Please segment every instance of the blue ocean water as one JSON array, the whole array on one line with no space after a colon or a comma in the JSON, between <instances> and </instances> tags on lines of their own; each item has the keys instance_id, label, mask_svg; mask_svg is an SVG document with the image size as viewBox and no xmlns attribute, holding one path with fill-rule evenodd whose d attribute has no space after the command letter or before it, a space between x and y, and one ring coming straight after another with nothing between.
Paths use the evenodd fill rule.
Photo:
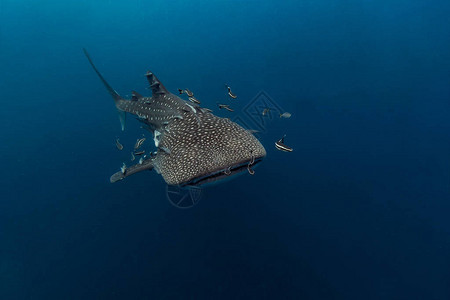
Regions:
<instances>
[{"instance_id":1,"label":"blue ocean water","mask_svg":"<svg viewBox=\"0 0 450 300\"><path fill-rule=\"evenodd\" d=\"M0 156L2 170L0 212L0 299L450 299L450 26L448 1L354 1L25 1L0 0L0 75L1 107ZM112 185L108 179L129 157L129 148L145 132L134 118L128 118L126 130L122 133L113 101L87 62L81 48L87 48L102 74L121 95L131 95L131 89L148 95L145 71L152 70L170 91L188 87L204 105L223 117L237 118L261 133L257 134L269 153L254 175L245 174L233 180L203 189L201 201L192 209L179 210L169 204L163 179L153 171L135 175ZM260 96L293 115L290 119L252 117L245 113ZM273 143L285 134L292 153L277 152ZM216 109L216 102L230 102L236 110L233 114ZM227 98L225 83L239 96L235 101ZM114 141L118 136L126 149L120 152L115 149Z\"/></svg>"}]
</instances>

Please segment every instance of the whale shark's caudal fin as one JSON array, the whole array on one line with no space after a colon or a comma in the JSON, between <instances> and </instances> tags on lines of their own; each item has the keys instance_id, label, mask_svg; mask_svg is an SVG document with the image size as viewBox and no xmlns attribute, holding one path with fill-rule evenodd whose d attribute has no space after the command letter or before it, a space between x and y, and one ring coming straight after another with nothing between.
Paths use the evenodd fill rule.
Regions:
<instances>
[{"instance_id":1,"label":"whale shark's caudal fin","mask_svg":"<svg viewBox=\"0 0 450 300\"><path fill-rule=\"evenodd\" d=\"M120 100L123 100L121 96L115 91L103 77L94 64L89 55L86 49L83 48L84 53L92 67L99 77L105 86L108 91L111 95L115 101L116 107ZM122 132L125 128L126 112L119 109L118 108L119 118L121 124Z\"/></svg>"}]
</instances>

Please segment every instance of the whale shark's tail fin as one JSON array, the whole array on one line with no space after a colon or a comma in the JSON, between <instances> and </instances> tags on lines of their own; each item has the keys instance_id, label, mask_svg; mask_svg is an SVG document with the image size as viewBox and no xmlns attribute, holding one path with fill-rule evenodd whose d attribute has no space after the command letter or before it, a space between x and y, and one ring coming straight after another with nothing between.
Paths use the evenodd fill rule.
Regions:
<instances>
[{"instance_id":1,"label":"whale shark's tail fin","mask_svg":"<svg viewBox=\"0 0 450 300\"><path fill-rule=\"evenodd\" d=\"M104 78L98 70L91 59L87 50L83 48L84 53L92 67L99 77L105 86L106 88L113 98L117 107L120 100L123 100L121 96L114 90ZM118 110L119 114L119 119L121 124L122 132L125 128L126 112L119 109Z\"/></svg>"}]
</instances>

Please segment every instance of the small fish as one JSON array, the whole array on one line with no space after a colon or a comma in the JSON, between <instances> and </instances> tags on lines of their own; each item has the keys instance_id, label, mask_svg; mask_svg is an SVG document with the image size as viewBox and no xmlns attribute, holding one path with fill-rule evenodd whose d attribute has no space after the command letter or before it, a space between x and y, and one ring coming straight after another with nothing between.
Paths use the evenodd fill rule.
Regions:
<instances>
[{"instance_id":1,"label":"small fish","mask_svg":"<svg viewBox=\"0 0 450 300\"><path fill-rule=\"evenodd\" d=\"M122 175L123 174L125 174L127 169L126 165L124 162L121 168Z\"/></svg>"},{"instance_id":2,"label":"small fish","mask_svg":"<svg viewBox=\"0 0 450 300\"><path fill-rule=\"evenodd\" d=\"M141 157L139 160L139 164L142 165L144 160L144 157Z\"/></svg>"},{"instance_id":3,"label":"small fish","mask_svg":"<svg viewBox=\"0 0 450 300\"><path fill-rule=\"evenodd\" d=\"M189 100L194 103L198 104L202 103L201 102L192 96L189 96Z\"/></svg>"},{"instance_id":4,"label":"small fish","mask_svg":"<svg viewBox=\"0 0 450 300\"><path fill-rule=\"evenodd\" d=\"M184 91L187 95L189 97L193 97L194 95L194 93L187 89L184 90Z\"/></svg>"},{"instance_id":5,"label":"small fish","mask_svg":"<svg viewBox=\"0 0 450 300\"><path fill-rule=\"evenodd\" d=\"M251 170L251 166L254 164L255 160L255 157L252 155L251 159L247 166L247 169L250 175L254 175L255 173L255 172L252 168Z\"/></svg>"},{"instance_id":6,"label":"small fish","mask_svg":"<svg viewBox=\"0 0 450 300\"><path fill-rule=\"evenodd\" d=\"M139 156L145 154L145 151L143 150L141 151L136 151L135 150L134 155Z\"/></svg>"},{"instance_id":7,"label":"small fish","mask_svg":"<svg viewBox=\"0 0 450 300\"><path fill-rule=\"evenodd\" d=\"M235 111L228 106L230 105L222 104L218 104L220 110L221 109L225 109L231 112Z\"/></svg>"},{"instance_id":8,"label":"small fish","mask_svg":"<svg viewBox=\"0 0 450 300\"><path fill-rule=\"evenodd\" d=\"M275 145L276 149L280 150L281 151L288 152L292 152L293 150L294 149L284 144L284 139L286 135L284 135L281 139L276 142Z\"/></svg>"},{"instance_id":9,"label":"small fish","mask_svg":"<svg viewBox=\"0 0 450 300\"><path fill-rule=\"evenodd\" d=\"M178 89L180 95L184 93L184 90L180 89Z\"/></svg>"},{"instance_id":10,"label":"small fish","mask_svg":"<svg viewBox=\"0 0 450 300\"><path fill-rule=\"evenodd\" d=\"M138 139L135 144L134 149L136 150L140 148L146 139L145 136L144 138Z\"/></svg>"},{"instance_id":11,"label":"small fish","mask_svg":"<svg viewBox=\"0 0 450 300\"><path fill-rule=\"evenodd\" d=\"M291 117L291 113L287 112L285 112L279 115L281 119L282 118L290 118Z\"/></svg>"},{"instance_id":12,"label":"small fish","mask_svg":"<svg viewBox=\"0 0 450 300\"><path fill-rule=\"evenodd\" d=\"M270 109L271 108L265 108L262 113L263 116L265 116L269 113Z\"/></svg>"},{"instance_id":13,"label":"small fish","mask_svg":"<svg viewBox=\"0 0 450 300\"><path fill-rule=\"evenodd\" d=\"M118 138L117 137L115 144L116 142L116 146L118 150L123 150L123 146L120 142Z\"/></svg>"},{"instance_id":14,"label":"small fish","mask_svg":"<svg viewBox=\"0 0 450 300\"><path fill-rule=\"evenodd\" d=\"M226 86L228 90L228 94L231 98L235 99L238 97L236 95L232 93L231 89L227 84Z\"/></svg>"},{"instance_id":15,"label":"small fish","mask_svg":"<svg viewBox=\"0 0 450 300\"><path fill-rule=\"evenodd\" d=\"M207 108L202 108L202 111L211 113L213 111L211 109Z\"/></svg>"},{"instance_id":16,"label":"small fish","mask_svg":"<svg viewBox=\"0 0 450 300\"><path fill-rule=\"evenodd\" d=\"M255 172L252 168L251 170L251 165L249 165L248 164L247 169L250 175L254 175L255 173Z\"/></svg>"},{"instance_id":17,"label":"small fish","mask_svg":"<svg viewBox=\"0 0 450 300\"><path fill-rule=\"evenodd\" d=\"M135 157L132 151L131 154L131 161L134 161L135 159Z\"/></svg>"}]
</instances>

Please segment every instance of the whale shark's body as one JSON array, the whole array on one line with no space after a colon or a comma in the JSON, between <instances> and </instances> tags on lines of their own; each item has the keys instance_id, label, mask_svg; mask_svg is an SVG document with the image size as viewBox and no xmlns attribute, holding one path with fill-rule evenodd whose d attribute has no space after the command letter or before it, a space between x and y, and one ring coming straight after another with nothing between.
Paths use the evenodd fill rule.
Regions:
<instances>
[{"instance_id":1,"label":"whale shark's body","mask_svg":"<svg viewBox=\"0 0 450 300\"><path fill-rule=\"evenodd\" d=\"M144 97L133 91L131 99L124 99L107 83L95 66L85 50L87 58L113 98L119 113L123 131L126 112L137 116L141 122L145 123L154 136L155 145L157 149L156 153L149 158L120 172L115 173L111 178L111 182L115 182L140 171L154 169L161 174L167 184L182 186L196 186L216 181L247 170L253 175L251 167L260 162L266 154L265 149L252 133L226 118L220 118L196 104L187 102L167 90L151 71L146 74L152 93L152 97Z\"/></svg>"}]
</instances>

